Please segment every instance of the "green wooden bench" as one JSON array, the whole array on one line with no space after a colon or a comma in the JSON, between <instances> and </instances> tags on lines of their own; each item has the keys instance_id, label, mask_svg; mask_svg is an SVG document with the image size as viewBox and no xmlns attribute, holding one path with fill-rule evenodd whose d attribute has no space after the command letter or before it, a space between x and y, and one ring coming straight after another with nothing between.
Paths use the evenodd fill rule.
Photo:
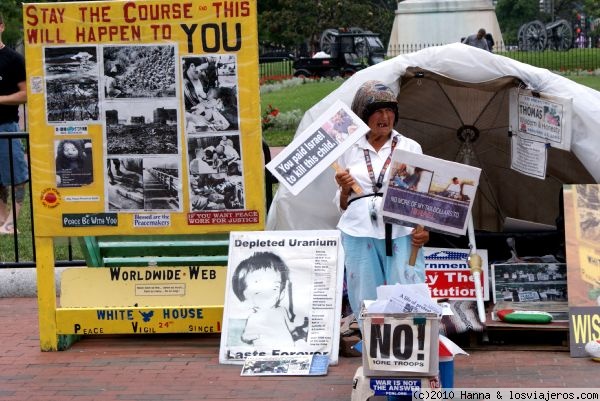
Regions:
<instances>
[{"instance_id":1,"label":"green wooden bench","mask_svg":"<svg viewBox=\"0 0 600 401\"><path fill-rule=\"evenodd\" d=\"M111 236L82 237L82 246L87 265L91 267L137 266L183 266L187 265L208 266L216 266L227 265L229 240L229 233L224 234L178 235Z\"/></svg>"}]
</instances>

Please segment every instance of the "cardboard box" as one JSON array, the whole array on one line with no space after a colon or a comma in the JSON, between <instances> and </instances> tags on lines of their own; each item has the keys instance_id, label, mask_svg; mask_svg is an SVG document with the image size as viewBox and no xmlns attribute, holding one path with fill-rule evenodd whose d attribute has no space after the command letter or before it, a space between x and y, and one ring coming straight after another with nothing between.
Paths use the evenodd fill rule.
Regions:
<instances>
[{"instance_id":1,"label":"cardboard box","mask_svg":"<svg viewBox=\"0 0 600 401\"><path fill-rule=\"evenodd\" d=\"M404 377L425 376L437 376L439 372L439 318L433 313L363 314L363 337L364 343L362 348L363 370L365 376L400 376Z\"/></svg>"}]
</instances>

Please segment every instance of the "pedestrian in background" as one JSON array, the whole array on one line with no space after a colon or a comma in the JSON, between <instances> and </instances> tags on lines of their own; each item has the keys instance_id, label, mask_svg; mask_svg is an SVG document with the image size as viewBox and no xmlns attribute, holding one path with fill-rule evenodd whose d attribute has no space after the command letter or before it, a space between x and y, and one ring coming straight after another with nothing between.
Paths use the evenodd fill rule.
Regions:
<instances>
[{"instance_id":1,"label":"pedestrian in background","mask_svg":"<svg viewBox=\"0 0 600 401\"><path fill-rule=\"evenodd\" d=\"M15 232L15 223L24 199L25 191L25 184L29 179L27 164L23 147L20 139L11 139L12 149L9 148L9 139L0 139L0 234L10 234ZM19 105L26 103L27 99L26 86L26 73L24 59L20 54L5 45L2 40L2 34L5 29L4 18L0 13L0 132L19 132ZM7 204L12 185L14 189L14 210ZM11 171L9 150L12 154L13 171Z\"/></svg>"},{"instance_id":2,"label":"pedestrian in background","mask_svg":"<svg viewBox=\"0 0 600 401\"><path fill-rule=\"evenodd\" d=\"M488 42L485 37L486 35L486 30L482 28L476 33L468 36L463 40L463 43L468 45L482 49L488 51L490 51L488 44Z\"/></svg>"}]
</instances>

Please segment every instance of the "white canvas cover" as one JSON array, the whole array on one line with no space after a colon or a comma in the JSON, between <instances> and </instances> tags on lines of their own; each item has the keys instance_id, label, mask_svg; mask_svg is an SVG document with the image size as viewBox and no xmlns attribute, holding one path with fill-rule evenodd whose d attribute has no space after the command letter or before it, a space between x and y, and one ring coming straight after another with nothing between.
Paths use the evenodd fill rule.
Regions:
<instances>
[{"instance_id":1,"label":"white canvas cover","mask_svg":"<svg viewBox=\"0 0 600 401\"><path fill-rule=\"evenodd\" d=\"M428 48L414 53L398 56L360 71L347 80L337 89L306 112L298 128L297 134L305 129L338 99L350 106L355 93L361 84L368 80L376 79L382 81L398 93L401 79L410 67L417 67L463 83L484 83L504 77L513 77L523 82L527 89L546 94L573 99L572 138L571 152L557 151L567 154L572 152L574 160L583 165L583 169L573 165L573 170L583 170L572 178L547 178L541 182L548 182L557 187L551 189L552 196L539 193L536 199L549 198L552 203L558 203L558 188L569 181L599 182L600 178L600 105L600 93L547 70L535 67L498 55L458 43ZM267 218L267 230L331 229L335 227L340 216L332 200L336 189L333 169L328 169L296 197L281 186L275 196ZM509 166L505 168L507 193L516 177ZM520 209L518 204L502 217L524 218L514 211ZM522 205L521 209L543 210L540 204ZM526 220L548 223L548 217L538 218L525 217ZM501 204L509 199L519 199L516 193L509 193L506 199L500 199ZM423 112L433 115L437 112L434 107ZM571 170L571 166L563 164L561 170L567 172ZM413 138L412 132L405 132L400 127L400 133ZM400 104L408 104L400 92ZM534 196L536 189L526 186ZM476 219L474 228L482 228ZM429 154L424 145L424 153Z\"/></svg>"}]
</instances>

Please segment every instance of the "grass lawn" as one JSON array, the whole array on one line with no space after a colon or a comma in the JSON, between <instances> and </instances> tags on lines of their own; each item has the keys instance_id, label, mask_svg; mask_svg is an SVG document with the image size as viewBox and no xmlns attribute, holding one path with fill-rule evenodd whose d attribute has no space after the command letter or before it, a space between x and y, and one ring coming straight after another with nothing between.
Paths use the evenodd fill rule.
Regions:
<instances>
[{"instance_id":1,"label":"grass lawn","mask_svg":"<svg viewBox=\"0 0 600 401\"><path fill-rule=\"evenodd\" d=\"M287 88L267 93L261 96L261 110L265 110L270 105L279 108L281 112L299 109L304 112L341 85L344 82L340 80L324 80L318 81L310 80L306 80L305 83Z\"/></svg>"},{"instance_id":2,"label":"grass lawn","mask_svg":"<svg viewBox=\"0 0 600 401\"><path fill-rule=\"evenodd\" d=\"M29 189L27 189L23 206L19 215L17 223L19 233L17 237L16 249L13 235L0 235L0 263L5 262L32 262L34 258L33 255L33 238L31 232L31 215ZM55 261L78 260L83 260L83 254L78 240L67 238L55 238ZM72 241L72 246L69 251L69 241Z\"/></svg>"},{"instance_id":3,"label":"grass lawn","mask_svg":"<svg viewBox=\"0 0 600 401\"><path fill-rule=\"evenodd\" d=\"M600 76L578 75L570 75L566 77L578 83L596 90L600 92Z\"/></svg>"},{"instance_id":4,"label":"grass lawn","mask_svg":"<svg viewBox=\"0 0 600 401\"><path fill-rule=\"evenodd\" d=\"M267 93L261 95L260 101L263 114L270 104L274 108L279 108L280 113L296 110L300 110L302 114L313 106L322 99L341 85L344 82L340 80L327 80L317 81L307 80L306 83L299 85ZM271 146L285 146L291 142L295 133L295 129L289 130L280 130L270 129L263 132L264 140Z\"/></svg>"}]
</instances>

